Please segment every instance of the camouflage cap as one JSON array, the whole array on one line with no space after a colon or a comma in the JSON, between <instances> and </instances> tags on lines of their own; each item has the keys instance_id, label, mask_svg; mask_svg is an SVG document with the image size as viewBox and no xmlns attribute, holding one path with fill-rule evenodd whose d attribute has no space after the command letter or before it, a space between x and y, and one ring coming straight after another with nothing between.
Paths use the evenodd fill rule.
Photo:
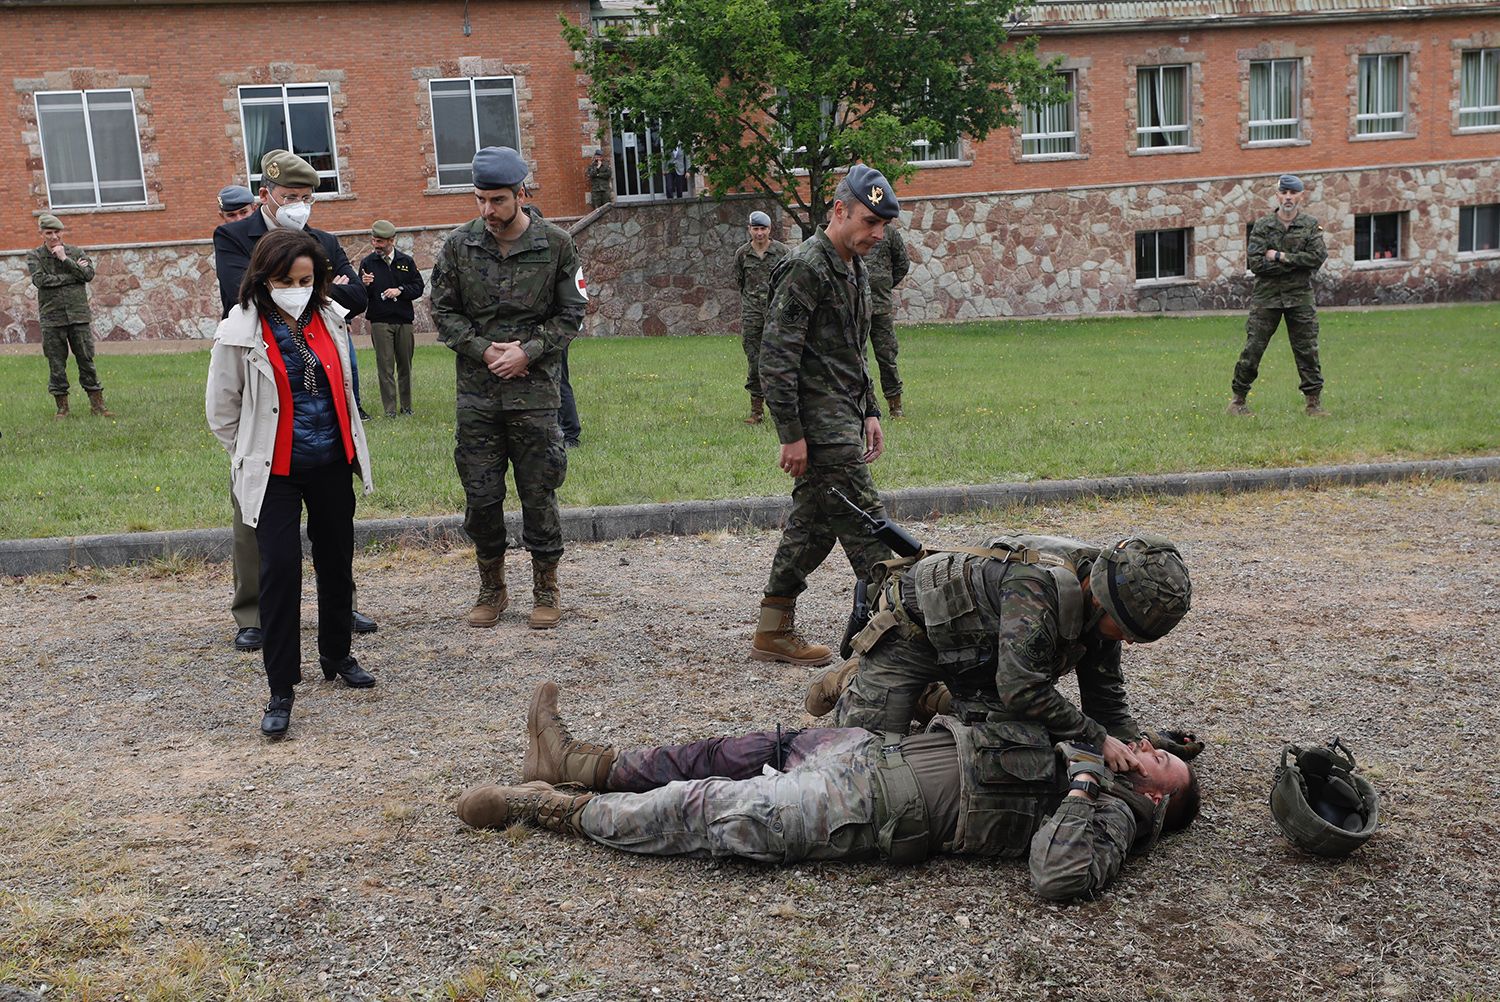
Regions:
<instances>
[{"instance_id":1,"label":"camouflage cap","mask_svg":"<svg viewBox=\"0 0 1500 1002\"><path fill-rule=\"evenodd\" d=\"M38 225L40 230L46 230L61 231L65 229L65 225L58 217L50 213L44 213L38 219Z\"/></svg>"},{"instance_id":2,"label":"camouflage cap","mask_svg":"<svg viewBox=\"0 0 1500 1002\"><path fill-rule=\"evenodd\" d=\"M277 149L266 152L261 159L261 170L264 181L282 187L308 187L316 189L321 182L318 172L304 159L289 151Z\"/></svg>"},{"instance_id":3,"label":"camouflage cap","mask_svg":"<svg viewBox=\"0 0 1500 1002\"><path fill-rule=\"evenodd\" d=\"M1284 174L1279 177L1278 188L1280 190L1295 192L1303 192L1305 185L1297 176L1290 174Z\"/></svg>"},{"instance_id":4,"label":"camouflage cap","mask_svg":"<svg viewBox=\"0 0 1500 1002\"><path fill-rule=\"evenodd\" d=\"M1090 572L1090 588L1094 597L1132 642L1148 643L1165 636L1190 610L1191 585L1187 569L1174 543L1162 536L1142 534L1118 539L1102 549Z\"/></svg>"},{"instance_id":5,"label":"camouflage cap","mask_svg":"<svg viewBox=\"0 0 1500 1002\"><path fill-rule=\"evenodd\" d=\"M227 185L218 193L217 202L220 211L228 212L237 210L252 204L255 200L255 196L248 188L238 185Z\"/></svg>"},{"instance_id":6,"label":"camouflage cap","mask_svg":"<svg viewBox=\"0 0 1500 1002\"><path fill-rule=\"evenodd\" d=\"M768 227L772 224L769 215L762 211L756 210L749 215L748 226L763 226Z\"/></svg>"},{"instance_id":7,"label":"camouflage cap","mask_svg":"<svg viewBox=\"0 0 1500 1002\"><path fill-rule=\"evenodd\" d=\"M886 220L894 219L899 215L900 206L895 194L889 183L882 173L864 164L855 164L848 172L846 179L853 197L879 217Z\"/></svg>"},{"instance_id":8,"label":"camouflage cap","mask_svg":"<svg viewBox=\"0 0 1500 1002\"><path fill-rule=\"evenodd\" d=\"M509 147L486 147L476 152L472 164L473 186L481 190L492 190L520 185L524 182L529 172L526 163L517 150Z\"/></svg>"},{"instance_id":9,"label":"camouflage cap","mask_svg":"<svg viewBox=\"0 0 1500 1002\"><path fill-rule=\"evenodd\" d=\"M394 237L396 233L396 229L393 223L387 220L381 219L374 222L371 226L371 231L372 236L382 239L388 239Z\"/></svg>"}]
</instances>

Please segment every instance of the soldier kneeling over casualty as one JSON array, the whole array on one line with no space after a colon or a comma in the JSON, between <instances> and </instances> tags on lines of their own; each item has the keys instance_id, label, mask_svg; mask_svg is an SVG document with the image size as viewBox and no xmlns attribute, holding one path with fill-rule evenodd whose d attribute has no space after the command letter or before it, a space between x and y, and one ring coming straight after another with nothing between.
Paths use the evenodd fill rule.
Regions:
<instances>
[{"instance_id":1,"label":"soldier kneeling over casualty","mask_svg":"<svg viewBox=\"0 0 1500 1002\"><path fill-rule=\"evenodd\" d=\"M1142 740L1135 745L1135 766L1117 774L1087 744L1057 744L1035 723L1008 721L967 726L950 717L937 717L927 730L891 744L866 730L821 728L753 732L674 746L620 749L574 741L557 711L557 685L545 682L535 691L527 714L528 744L520 786L477 786L460 796L456 813L471 826L494 828L524 822L640 854L733 857L778 864L841 859L917 863L939 853L1029 859L1033 889L1045 899L1066 900L1098 893L1117 875L1127 856L1148 852L1160 835L1188 827L1200 811L1198 779L1187 762ZM558 784L578 784L588 792L557 789Z\"/></svg>"}]
</instances>

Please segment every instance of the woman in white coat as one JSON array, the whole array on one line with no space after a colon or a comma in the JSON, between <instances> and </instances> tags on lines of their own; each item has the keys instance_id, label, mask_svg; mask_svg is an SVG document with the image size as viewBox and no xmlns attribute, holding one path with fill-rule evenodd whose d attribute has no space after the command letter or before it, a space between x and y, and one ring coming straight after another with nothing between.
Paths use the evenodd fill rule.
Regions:
<instances>
[{"instance_id":1,"label":"woman in white coat","mask_svg":"<svg viewBox=\"0 0 1500 1002\"><path fill-rule=\"evenodd\" d=\"M217 328L211 357L205 403L209 427L231 455L233 490L247 524L255 530L260 556L260 600L264 661L271 698L260 725L266 737L282 737L288 729L296 684L301 681L300 615L302 566L301 517L304 504L318 591L318 649L325 679L341 678L351 687L368 688L377 681L350 655L354 494L351 478L361 476L366 494L372 490L369 453L353 390L345 310L328 298L331 268L318 240L299 230L276 229L257 240L235 306Z\"/></svg>"}]
</instances>

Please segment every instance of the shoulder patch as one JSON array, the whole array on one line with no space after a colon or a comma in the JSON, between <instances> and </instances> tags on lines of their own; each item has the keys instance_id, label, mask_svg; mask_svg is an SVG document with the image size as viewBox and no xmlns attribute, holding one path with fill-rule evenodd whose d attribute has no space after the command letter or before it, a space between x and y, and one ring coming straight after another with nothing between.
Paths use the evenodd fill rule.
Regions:
<instances>
[{"instance_id":1,"label":"shoulder patch","mask_svg":"<svg viewBox=\"0 0 1500 1002\"><path fill-rule=\"evenodd\" d=\"M1028 660L1033 663L1050 662L1053 649L1052 641L1048 631L1042 624L1038 624L1021 644L1019 648L1020 653Z\"/></svg>"}]
</instances>

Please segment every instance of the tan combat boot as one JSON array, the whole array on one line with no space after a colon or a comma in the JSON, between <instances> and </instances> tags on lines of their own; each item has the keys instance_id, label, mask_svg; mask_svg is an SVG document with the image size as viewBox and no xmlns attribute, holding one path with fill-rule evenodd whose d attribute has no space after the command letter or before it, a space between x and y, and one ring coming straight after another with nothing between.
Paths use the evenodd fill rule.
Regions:
<instances>
[{"instance_id":1,"label":"tan combat boot","mask_svg":"<svg viewBox=\"0 0 1500 1002\"><path fill-rule=\"evenodd\" d=\"M460 796L456 806L457 815L469 826L481 828L502 828L515 823L528 823L553 831L587 837L579 823L582 810L595 793L570 794L558 791L546 783L532 782L519 786L484 785L472 787Z\"/></svg>"},{"instance_id":2,"label":"tan combat boot","mask_svg":"<svg viewBox=\"0 0 1500 1002\"><path fill-rule=\"evenodd\" d=\"M1247 404L1246 395L1242 394L1234 394L1225 412L1232 416L1249 416L1253 413Z\"/></svg>"},{"instance_id":3,"label":"tan combat boot","mask_svg":"<svg viewBox=\"0 0 1500 1002\"><path fill-rule=\"evenodd\" d=\"M1312 417L1324 417L1329 416L1329 412L1322 408L1321 403L1321 397L1320 393L1305 394L1305 415Z\"/></svg>"},{"instance_id":4,"label":"tan combat boot","mask_svg":"<svg viewBox=\"0 0 1500 1002\"><path fill-rule=\"evenodd\" d=\"M64 418L69 416L69 398L67 394L55 394L56 409L55 418Z\"/></svg>"},{"instance_id":5,"label":"tan combat boot","mask_svg":"<svg viewBox=\"0 0 1500 1002\"><path fill-rule=\"evenodd\" d=\"M888 417L893 418L904 418L904 413L902 406L902 395L888 396L886 400L888 407Z\"/></svg>"},{"instance_id":6,"label":"tan combat boot","mask_svg":"<svg viewBox=\"0 0 1500 1002\"><path fill-rule=\"evenodd\" d=\"M951 707L952 699L951 693L943 683L929 683L919 697L914 710L914 720L924 726L935 716L948 713Z\"/></svg>"},{"instance_id":7,"label":"tan combat boot","mask_svg":"<svg viewBox=\"0 0 1500 1002\"><path fill-rule=\"evenodd\" d=\"M827 668L813 677L807 688L805 696L805 708L809 714L815 717L821 717L832 711L841 695L848 687L859 666L858 656L846 660L841 666Z\"/></svg>"},{"instance_id":8,"label":"tan combat boot","mask_svg":"<svg viewBox=\"0 0 1500 1002\"><path fill-rule=\"evenodd\" d=\"M553 785L576 784L595 791L606 791L609 772L616 758L616 750L612 747L580 742L573 739L561 717L557 707L558 687L554 682L544 682L536 688L528 708L527 721L528 742L522 769L522 782L541 781Z\"/></svg>"},{"instance_id":9,"label":"tan combat boot","mask_svg":"<svg viewBox=\"0 0 1500 1002\"><path fill-rule=\"evenodd\" d=\"M766 596L761 603L759 618L750 656L753 660L815 666L827 665L833 658L833 651L826 646L808 643L795 632L795 599L777 596Z\"/></svg>"},{"instance_id":10,"label":"tan combat boot","mask_svg":"<svg viewBox=\"0 0 1500 1002\"><path fill-rule=\"evenodd\" d=\"M477 558L480 581L479 593L474 606L467 615L466 622L470 627L485 628L493 627L498 623L501 613L508 607L509 601L505 580L504 555L490 559Z\"/></svg>"},{"instance_id":11,"label":"tan combat boot","mask_svg":"<svg viewBox=\"0 0 1500 1002\"><path fill-rule=\"evenodd\" d=\"M764 399L759 397L752 396L750 414L743 422L749 425L757 425L763 422L764 414Z\"/></svg>"},{"instance_id":12,"label":"tan combat boot","mask_svg":"<svg viewBox=\"0 0 1500 1002\"><path fill-rule=\"evenodd\" d=\"M114 413L107 409L103 395L102 390L88 390L87 393L91 406L91 413L96 416L107 417L115 417Z\"/></svg>"},{"instance_id":13,"label":"tan combat boot","mask_svg":"<svg viewBox=\"0 0 1500 1002\"><path fill-rule=\"evenodd\" d=\"M561 618L560 593L557 580L558 561L539 562L533 557L534 607L528 619L528 626L533 630L549 629L557 626Z\"/></svg>"}]
</instances>

